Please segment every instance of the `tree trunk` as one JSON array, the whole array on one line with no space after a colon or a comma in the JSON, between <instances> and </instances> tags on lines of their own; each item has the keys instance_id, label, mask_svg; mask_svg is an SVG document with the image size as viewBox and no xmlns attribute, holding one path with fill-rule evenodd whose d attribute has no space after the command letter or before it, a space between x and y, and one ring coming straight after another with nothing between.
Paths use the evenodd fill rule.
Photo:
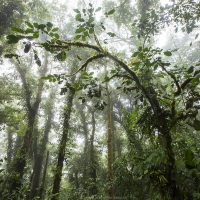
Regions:
<instances>
[{"instance_id":1,"label":"tree trunk","mask_svg":"<svg viewBox=\"0 0 200 200\"><path fill-rule=\"evenodd\" d=\"M107 138L108 156L108 179L109 183L108 194L108 199L114 200L115 197L113 185L114 173L113 165L114 161L113 144L113 123L112 108L110 95L107 84L106 83L107 98L108 102L107 103L107 111L108 129Z\"/></svg>"},{"instance_id":2,"label":"tree trunk","mask_svg":"<svg viewBox=\"0 0 200 200\"><path fill-rule=\"evenodd\" d=\"M173 150L172 143L172 138L171 133L169 127L169 120L164 116L166 115L161 114L158 120L159 123L158 128L159 131L164 140L164 144L163 147L166 153L167 161L166 171L167 175L167 179L168 181L166 190L171 198L173 200L181 200L183 199L183 195L182 195L178 184L177 183L176 179L177 173L175 159L175 154ZM171 120L172 122L172 119Z\"/></svg>"},{"instance_id":3,"label":"tree trunk","mask_svg":"<svg viewBox=\"0 0 200 200\"><path fill-rule=\"evenodd\" d=\"M68 138L69 126L69 122L71 114L73 99L74 97L74 93L70 93L72 94L68 94L67 103L66 107L64 110L64 117L63 132L61 140L59 145L58 156L57 164L55 172L54 182L53 185L52 196L51 200L58 200L59 198L59 193L61 180L62 174L63 164L65 156L65 151L66 145Z\"/></svg>"},{"instance_id":4,"label":"tree trunk","mask_svg":"<svg viewBox=\"0 0 200 200\"><path fill-rule=\"evenodd\" d=\"M33 104L31 102L31 92L28 84L26 78L26 70L22 69L19 65L19 63L15 63L16 68L20 75L25 93L26 104L27 110L28 122L26 130L24 136L23 136L21 145L13 160L12 167L13 173L10 178L10 183L9 194L12 195L12 193L16 191L16 194L14 198L13 196L13 199L17 199L17 195L18 191L20 188L22 183L22 179L24 174L24 170L26 165L26 161L28 156L30 152L30 149L32 145L32 137L34 126L35 120L39 107L39 105L41 101L42 89L43 89L44 81L40 78L38 85L38 89L35 100ZM46 55L44 65L40 74L41 77L44 76L47 71L47 67L48 63L47 58L47 53Z\"/></svg>"},{"instance_id":5,"label":"tree trunk","mask_svg":"<svg viewBox=\"0 0 200 200\"><path fill-rule=\"evenodd\" d=\"M175 160L175 155L172 146L172 139L170 131L167 131L162 134L164 135L166 142L166 148L165 146L168 162L167 170L168 176L167 178L168 182L168 186L170 194L172 200L181 200L183 199L183 195L182 195L178 184L177 183L176 179L177 173L176 165Z\"/></svg>"},{"instance_id":6,"label":"tree trunk","mask_svg":"<svg viewBox=\"0 0 200 200\"><path fill-rule=\"evenodd\" d=\"M34 160L34 166L32 179L31 188L31 193L29 199L33 199L37 196L39 196L39 190L40 180L42 169L43 161L46 150L46 146L48 141L49 133L51 129L52 120L53 116L53 107L54 99L52 95L52 93L49 98L50 98L50 102L46 102L48 103L47 120L45 126L44 134L42 139L41 144L38 148L38 146L34 147L37 148L36 154ZM38 139L39 138L35 138L36 142Z\"/></svg>"},{"instance_id":7,"label":"tree trunk","mask_svg":"<svg viewBox=\"0 0 200 200\"><path fill-rule=\"evenodd\" d=\"M8 139L7 150L7 172L10 173L10 169L9 171L11 161L13 154L13 141L12 130L9 128L7 129L8 133L7 131L8 136L7 134Z\"/></svg>"},{"instance_id":8,"label":"tree trunk","mask_svg":"<svg viewBox=\"0 0 200 200\"><path fill-rule=\"evenodd\" d=\"M46 177L48 165L49 155L49 151L47 151L45 163L44 168L42 180L40 188L39 197L40 200L46 199L45 198L45 187Z\"/></svg>"},{"instance_id":9,"label":"tree trunk","mask_svg":"<svg viewBox=\"0 0 200 200\"><path fill-rule=\"evenodd\" d=\"M92 132L90 140L90 176L92 180L92 186L90 188L90 195L96 195L97 193L96 178L97 180L96 164L95 154L94 143L95 129L96 129L95 125L96 125L95 117L95 113L96 112L92 111Z\"/></svg>"}]
</instances>

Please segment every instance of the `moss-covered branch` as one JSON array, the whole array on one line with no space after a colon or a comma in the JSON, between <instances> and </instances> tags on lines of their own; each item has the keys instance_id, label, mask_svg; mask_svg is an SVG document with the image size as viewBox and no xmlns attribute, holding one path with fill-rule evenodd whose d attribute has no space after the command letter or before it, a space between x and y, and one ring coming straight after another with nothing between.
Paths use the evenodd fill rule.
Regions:
<instances>
[{"instance_id":1,"label":"moss-covered branch","mask_svg":"<svg viewBox=\"0 0 200 200\"><path fill-rule=\"evenodd\" d=\"M94 56L93 56L87 59L85 63L74 73L70 76L72 76L76 75L78 72L82 71L82 70L87 68L88 64L100 58L106 57L106 55L104 54L99 54Z\"/></svg>"},{"instance_id":2,"label":"moss-covered branch","mask_svg":"<svg viewBox=\"0 0 200 200\"><path fill-rule=\"evenodd\" d=\"M85 43L78 41L73 41L69 40L67 41L63 41L59 40L59 43L61 44L55 45L50 45L51 47L64 49L68 49L68 48L73 46L76 47L87 48L92 49L98 52L99 52L103 51L97 46Z\"/></svg>"}]
</instances>

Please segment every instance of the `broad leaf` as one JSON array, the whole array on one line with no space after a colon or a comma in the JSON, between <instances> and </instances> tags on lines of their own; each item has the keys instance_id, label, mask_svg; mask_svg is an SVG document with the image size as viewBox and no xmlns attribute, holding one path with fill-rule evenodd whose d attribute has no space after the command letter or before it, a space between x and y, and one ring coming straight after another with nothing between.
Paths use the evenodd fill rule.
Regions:
<instances>
[{"instance_id":1,"label":"broad leaf","mask_svg":"<svg viewBox=\"0 0 200 200\"><path fill-rule=\"evenodd\" d=\"M169 56L173 55L172 54L170 51L166 51L165 50L164 55Z\"/></svg>"},{"instance_id":2,"label":"broad leaf","mask_svg":"<svg viewBox=\"0 0 200 200\"><path fill-rule=\"evenodd\" d=\"M22 29L16 27L12 27L12 30L19 33L24 33L26 32Z\"/></svg>"}]
</instances>

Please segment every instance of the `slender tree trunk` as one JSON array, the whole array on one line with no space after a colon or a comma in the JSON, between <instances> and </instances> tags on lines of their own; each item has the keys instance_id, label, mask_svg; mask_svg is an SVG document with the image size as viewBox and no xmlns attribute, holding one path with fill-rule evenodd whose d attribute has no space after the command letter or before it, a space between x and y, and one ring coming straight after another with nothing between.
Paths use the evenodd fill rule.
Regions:
<instances>
[{"instance_id":1,"label":"slender tree trunk","mask_svg":"<svg viewBox=\"0 0 200 200\"><path fill-rule=\"evenodd\" d=\"M52 196L51 200L58 200L59 198L59 193L61 180L62 174L63 164L65 156L65 151L66 145L68 138L69 126L69 122L71 114L72 106L74 95L73 93L69 94L68 95L66 108L64 110L64 117L63 132L61 140L59 145L58 156L57 164L55 172L54 182L53 185Z\"/></svg>"},{"instance_id":2,"label":"slender tree trunk","mask_svg":"<svg viewBox=\"0 0 200 200\"><path fill-rule=\"evenodd\" d=\"M40 200L46 199L45 198L45 189L46 177L48 165L49 155L49 151L47 151L45 163L44 168L42 180L40 188L39 197Z\"/></svg>"},{"instance_id":3,"label":"slender tree trunk","mask_svg":"<svg viewBox=\"0 0 200 200\"><path fill-rule=\"evenodd\" d=\"M9 127L7 131L8 136L7 134L8 139L7 150L7 170L9 174L10 169L9 171L11 161L13 154L13 140L12 131Z\"/></svg>"},{"instance_id":4,"label":"slender tree trunk","mask_svg":"<svg viewBox=\"0 0 200 200\"><path fill-rule=\"evenodd\" d=\"M114 164L113 143L113 123L112 108L110 95L107 84L106 86L107 94L107 101L108 99L107 106L107 111L108 129L107 143L108 151L108 179L109 183L108 194L108 199L114 200L115 198L114 189L112 184L113 184L114 175L113 162Z\"/></svg>"},{"instance_id":5,"label":"slender tree trunk","mask_svg":"<svg viewBox=\"0 0 200 200\"><path fill-rule=\"evenodd\" d=\"M41 144L39 147L37 146L34 148L37 149L34 161L34 166L32 179L31 188L31 193L29 199L33 199L37 196L39 196L39 190L40 180L42 169L43 161L46 150L46 146L48 141L49 133L51 129L52 120L53 114L53 102L54 100L51 93L50 98L51 98L50 103L48 101L49 107L48 105L47 120L45 126L44 134L42 139ZM36 142L38 139L39 138L35 138Z\"/></svg>"},{"instance_id":6,"label":"slender tree trunk","mask_svg":"<svg viewBox=\"0 0 200 200\"><path fill-rule=\"evenodd\" d=\"M91 164L90 171L90 176L92 180L92 187L90 189L90 195L96 195L97 193L96 178L97 180L96 164L95 154L94 143L95 132L96 128L95 113L96 112L92 111L92 132L90 140L90 166Z\"/></svg>"},{"instance_id":7,"label":"slender tree trunk","mask_svg":"<svg viewBox=\"0 0 200 200\"><path fill-rule=\"evenodd\" d=\"M88 160L89 147L88 149L89 145L88 132L86 116L83 110L84 106L78 105L77 104L77 108L79 109L81 124L82 123L84 139L84 152L83 157L84 155L83 164L83 189L87 190L88 186L87 182L88 174L88 166L89 162L88 164L89 158Z\"/></svg>"}]
</instances>

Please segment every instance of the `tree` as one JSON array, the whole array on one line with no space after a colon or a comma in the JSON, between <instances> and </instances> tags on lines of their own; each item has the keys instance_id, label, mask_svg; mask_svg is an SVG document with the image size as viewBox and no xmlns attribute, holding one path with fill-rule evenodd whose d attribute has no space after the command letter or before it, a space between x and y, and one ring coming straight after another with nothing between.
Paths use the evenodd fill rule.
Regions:
<instances>
[{"instance_id":1,"label":"tree","mask_svg":"<svg viewBox=\"0 0 200 200\"><path fill-rule=\"evenodd\" d=\"M101 23L96 26L94 16L101 8L94 9L91 3L88 9L79 10L75 8L77 22L79 22L74 40L61 40L56 32L51 23L43 24L29 24L32 34L27 35L27 30L15 30L23 35L12 35L8 36L9 43L16 43L22 39L34 40L38 38L41 32L45 33L50 38L44 42L36 42L40 47L52 53L56 53L55 57L60 61L66 60L66 52L74 48L84 49L92 54L92 57L87 57L78 70L73 74L66 74L66 77L72 77L77 74L82 72L82 76L87 76L91 80L90 84L85 84L84 86L71 83L65 86L67 88L87 88L88 92L87 95L91 98L95 97L100 98L99 89L103 90L96 80L94 85L94 77L88 72L86 72L91 64L98 60L111 62L113 66L103 81L109 81L117 77L121 83L122 89L126 88L130 92L136 91L138 100L143 111L140 115L138 122L142 130L147 132L155 136L157 134L159 138L159 146L162 150L166 159L164 163L162 176L167 180L161 187L164 188L161 193L164 197L178 200L184 198L180 182L178 179L178 173L176 163L176 158L173 147L173 138L176 133L176 128L184 128L185 120L188 120L190 125L198 132L200 123L197 117L198 113L198 108L196 105L199 99L198 89L199 79L199 70L197 69L199 62L194 66L188 66L186 70L180 67L178 71L173 70L177 67L167 58L172 56L172 50L163 51L162 49L151 47L149 42L152 35L158 32L165 22L169 24L174 22L183 25L183 31L192 32L199 18L199 3L186 1L179 3L173 3L173 5L166 9L162 8L157 14L154 10L150 9L146 16L137 22L141 29L138 36L144 43L136 50L130 50L132 56L128 58L128 63L124 60L107 48L102 45L106 43L105 39L101 42L96 33L99 27L110 37L115 37L115 33L105 31L105 26ZM100 110L104 108L106 102L98 102L97 106ZM114 9L105 12L106 17L111 15L116 11ZM53 77L59 81L61 76L53 75L48 78L50 79ZM17 54L12 54L7 56L19 58ZM96 44L87 43L91 37L93 42ZM159 175L155 182L159 185ZM193 6L188 10L188 4ZM161 15L165 10L166 16ZM195 12L195 17L190 14ZM37 55L34 60L38 61ZM180 12L179 7L183 8ZM152 28L152 20L154 25ZM58 190L52 194L56 194ZM156 173L159 170L155 169Z\"/></svg>"},{"instance_id":2,"label":"tree","mask_svg":"<svg viewBox=\"0 0 200 200\"><path fill-rule=\"evenodd\" d=\"M33 104L32 101L32 94L27 79L27 71L20 66L19 63L15 62L15 64L16 68L20 75L22 82L25 95L25 98L27 110L27 127L25 131L25 133L22 139L22 143L21 143L17 153L13 159L12 164L12 169L14 172L11 176L9 181L10 183L10 195L12 195L13 191L17 191L20 187L22 183L22 179L24 174L24 169L26 165L27 160L27 156L29 155L31 149L32 143L33 131L36 117L39 107L41 101L41 97L43 89L44 81L40 78L38 85L38 89ZM44 67L41 69L40 73L41 77L43 77L47 71L48 63L47 59L47 55L46 53L46 58L44 63ZM14 197L12 198L17 198L17 195Z\"/></svg>"}]
</instances>

